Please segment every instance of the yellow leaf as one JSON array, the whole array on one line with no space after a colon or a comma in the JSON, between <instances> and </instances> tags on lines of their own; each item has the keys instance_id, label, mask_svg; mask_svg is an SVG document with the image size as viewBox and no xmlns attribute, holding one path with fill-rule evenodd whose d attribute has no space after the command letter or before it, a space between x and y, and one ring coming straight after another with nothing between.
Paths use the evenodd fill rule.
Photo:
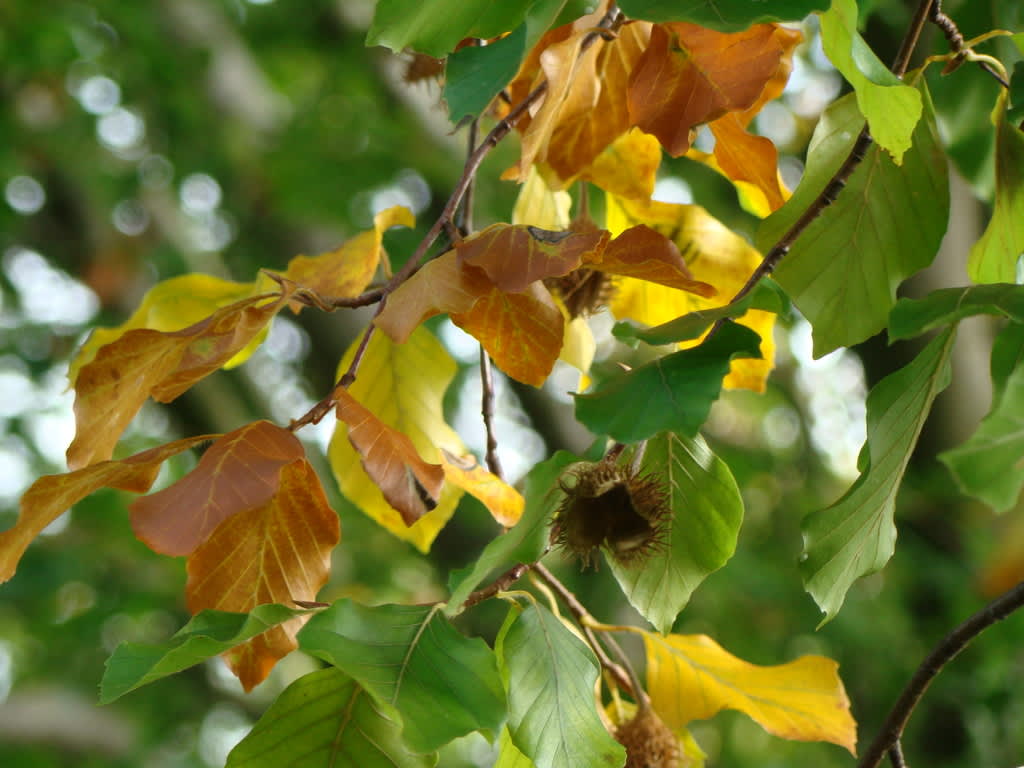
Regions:
<instances>
[{"instance_id":1,"label":"yellow leaf","mask_svg":"<svg viewBox=\"0 0 1024 768\"><path fill-rule=\"evenodd\" d=\"M191 273L163 281L155 285L147 292L138 308L127 321L116 327L95 329L69 365L69 386L74 387L79 371L93 359L100 348L115 341L131 330L144 328L165 332L182 330L206 318L219 309L259 293L255 283L239 283L200 273ZM223 365L227 368L235 367L245 361L266 337L265 330ZM280 289L275 285L266 289L269 294Z\"/></svg>"},{"instance_id":2,"label":"yellow leaf","mask_svg":"<svg viewBox=\"0 0 1024 768\"><path fill-rule=\"evenodd\" d=\"M837 672L837 663L823 656L804 656L786 664L766 667L754 665L733 656L705 635L660 635L644 631L643 635L647 656L647 686L653 706L671 728L681 728L692 721L711 717L722 709L733 709L745 713L770 733L783 738L804 741L828 741L856 753L856 724L849 711L849 701Z\"/></svg>"},{"instance_id":3,"label":"yellow leaf","mask_svg":"<svg viewBox=\"0 0 1024 768\"><path fill-rule=\"evenodd\" d=\"M446 481L464 490L482 502L497 522L507 528L517 525L524 509L525 500L516 490L496 476L477 465L474 456L457 457L442 449L442 466Z\"/></svg>"},{"instance_id":4,"label":"yellow leaf","mask_svg":"<svg viewBox=\"0 0 1024 768\"><path fill-rule=\"evenodd\" d=\"M404 344L396 344L384 334L376 333L371 339L355 380L348 392L383 423L405 434L423 460L432 464L441 464L441 448L455 455L462 455L466 451L458 435L444 422L442 404L445 391L455 376L457 366L437 339L425 328L417 327ZM436 536L451 517L463 491L452 484L446 483L436 506L408 527L401 516L385 499L382 492L364 471L359 455L349 441L346 427L337 428L328 448L329 462L342 492L353 504L396 536L427 552ZM355 353L357 341L347 351L338 368L338 378L346 371Z\"/></svg>"},{"instance_id":5,"label":"yellow leaf","mask_svg":"<svg viewBox=\"0 0 1024 768\"><path fill-rule=\"evenodd\" d=\"M590 181L607 192L624 198L650 198L653 194L657 174L662 157L661 146L656 137L635 128L628 132L620 136L597 156L589 167L580 174L580 178Z\"/></svg>"},{"instance_id":6,"label":"yellow leaf","mask_svg":"<svg viewBox=\"0 0 1024 768\"><path fill-rule=\"evenodd\" d=\"M571 195L565 191L556 191L551 189L538 173L536 166L531 166L526 179L520 189L513 211L512 225L530 225L547 230L565 230L569 228L570 222Z\"/></svg>"},{"instance_id":7,"label":"yellow leaf","mask_svg":"<svg viewBox=\"0 0 1024 768\"><path fill-rule=\"evenodd\" d=\"M623 199L607 194L607 228L616 235L634 226L644 224L674 241L694 278L712 285L719 291L716 296L708 298L629 277L618 280L609 306L615 318L629 317L650 326L662 324L690 312L721 306L729 302L760 263L761 255L741 237L725 227L700 206ZM735 359L724 381L725 388L742 388L763 391L774 360L774 314L751 310L737 321L751 328L761 336L762 359ZM681 348L698 345L701 340L680 344Z\"/></svg>"}]
</instances>

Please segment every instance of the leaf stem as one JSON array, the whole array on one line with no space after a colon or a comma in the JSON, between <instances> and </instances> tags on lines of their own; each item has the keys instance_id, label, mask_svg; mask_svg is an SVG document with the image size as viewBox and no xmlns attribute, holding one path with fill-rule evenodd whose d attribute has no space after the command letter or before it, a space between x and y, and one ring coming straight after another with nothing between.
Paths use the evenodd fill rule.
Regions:
<instances>
[{"instance_id":1,"label":"leaf stem","mask_svg":"<svg viewBox=\"0 0 1024 768\"><path fill-rule=\"evenodd\" d=\"M899 741L912 713L932 681L948 663L970 644L975 638L992 625L1006 618L1024 605L1024 582L1021 582L989 603L945 636L919 666L890 711L878 734L860 761L858 768L876 768L884 757Z\"/></svg>"}]
</instances>

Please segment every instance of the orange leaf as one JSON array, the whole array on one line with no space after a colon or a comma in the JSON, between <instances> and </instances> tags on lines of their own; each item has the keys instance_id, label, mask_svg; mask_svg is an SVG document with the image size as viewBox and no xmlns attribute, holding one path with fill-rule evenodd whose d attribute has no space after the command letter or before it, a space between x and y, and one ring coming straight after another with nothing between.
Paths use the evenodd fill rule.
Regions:
<instances>
[{"instance_id":1,"label":"orange leaf","mask_svg":"<svg viewBox=\"0 0 1024 768\"><path fill-rule=\"evenodd\" d=\"M539 388L545 381L559 355L564 335L564 318L547 289L540 282L530 283L524 293L506 293L494 288L467 312L450 315L454 323L479 340L499 368L516 380Z\"/></svg>"},{"instance_id":2,"label":"orange leaf","mask_svg":"<svg viewBox=\"0 0 1024 768\"><path fill-rule=\"evenodd\" d=\"M764 195L767 209L764 215L779 209L790 196L779 176L777 149L770 139L748 133L735 113L731 113L709 124L716 139L714 156L721 171L732 181L750 183Z\"/></svg>"},{"instance_id":3,"label":"orange leaf","mask_svg":"<svg viewBox=\"0 0 1024 768\"><path fill-rule=\"evenodd\" d=\"M428 318L440 313L455 313L469 311L480 297L487 294L493 288L482 270L461 263L456 252L452 249L429 262L394 291L388 298L384 309L373 322L397 343L404 343L410 336L415 328Z\"/></svg>"},{"instance_id":4,"label":"orange leaf","mask_svg":"<svg viewBox=\"0 0 1024 768\"><path fill-rule=\"evenodd\" d=\"M216 438L216 435L204 435L180 440L150 449L118 461L104 461L70 473L45 476L35 481L21 498L19 519L11 528L0 533L0 583L7 581L14 575L19 560L30 543L43 529L76 503L100 488L107 487L139 493L146 492L155 480L162 464L165 460L201 442Z\"/></svg>"},{"instance_id":5,"label":"orange leaf","mask_svg":"<svg viewBox=\"0 0 1024 768\"><path fill-rule=\"evenodd\" d=\"M565 275L579 266L582 260L604 247L609 234L600 230L585 232L554 232L531 226L520 226L498 223L488 227L479 233L455 245L461 262L482 269L495 287L505 292L520 293L526 290L529 284L545 278Z\"/></svg>"},{"instance_id":6,"label":"orange leaf","mask_svg":"<svg viewBox=\"0 0 1024 768\"><path fill-rule=\"evenodd\" d=\"M341 537L338 517L328 504L324 492L312 467L305 458L288 463L280 470L276 493L264 503L241 511L224 520L188 559L186 595L190 613L211 609L246 613L261 604L313 601L328 577L331 553ZM273 628L224 655L245 689L249 690L266 678L276 661L298 647L295 636L308 616L299 616Z\"/></svg>"},{"instance_id":7,"label":"orange leaf","mask_svg":"<svg viewBox=\"0 0 1024 768\"><path fill-rule=\"evenodd\" d=\"M514 526L519 520L524 509L525 501L517 491L499 478L478 465L473 455L458 457L442 449L441 454L445 480L461 488L482 502L497 522L507 528Z\"/></svg>"},{"instance_id":8,"label":"orange leaf","mask_svg":"<svg viewBox=\"0 0 1024 768\"><path fill-rule=\"evenodd\" d=\"M632 277L708 297L715 296L717 292L714 286L694 279L675 243L667 237L648 226L641 224L627 229L612 241L592 264L605 273L628 277Z\"/></svg>"},{"instance_id":9,"label":"orange leaf","mask_svg":"<svg viewBox=\"0 0 1024 768\"><path fill-rule=\"evenodd\" d=\"M284 277L291 281L324 297L347 298L357 296L368 286L378 266L382 252L383 232L394 226L414 227L415 221L412 213L403 206L394 206L377 214L374 218L374 229L360 234L347 241L335 250L315 257L300 255L290 260ZM296 311L302 306L295 306Z\"/></svg>"},{"instance_id":10,"label":"orange leaf","mask_svg":"<svg viewBox=\"0 0 1024 768\"><path fill-rule=\"evenodd\" d=\"M409 527L438 504L445 474L439 465L428 463L422 459L408 436L382 422L343 388L335 392L337 399L337 418L348 425L349 440L360 455L362 464L369 477L378 485L388 503L401 514L403 520Z\"/></svg>"},{"instance_id":11,"label":"orange leaf","mask_svg":"<svg viewBox=\"0 0 1024 768\"><path fill-rule=\"evenodd\" d=\"M149 329L130 330L111 343L100 348L93 359L79 371L75 384L76 437L66 452L69 468L76 469L110 458L120 435L148 397L164 402L170 402L204 377L226 363L256 335L282 307L287 295L283 294L269 303L266 295L248 298L220 309L206 319L180 331L162 332Z\"/></svg>"},{"instance_id":12,"label":"orange leaf","mask_svg":"<svg viewBox=\"0 0 1024 768\"><path fill-rule=\"evenodd\" d=\"M277 491L278 476L283 466L305 456L303 446L291 432L265 421L257 421L225 435L216 441L204 454L193 471L168 488L136 500L130 505L132 526L136 536L154 551L171 556L189 555L206 540L220 523L238 512L265 504Z\"/></svg>"},{"instance_id":13,"label":"orange leaf","mask_svg":"<svg viewBox=\"0 0 1024 768\"><path fill-rule=\"evenodd\" d=\"M784 52L782 42L775 37L775 25L759 24L739 33L725 34L687 23L668 23L655 26L651 34L650 43L633 70L628 93L629 110L635 125L656 136L669 153L678 157L686 152L690 144L690 132L695 126L714 120L731 111L742 111L751 107L777 72Z\"/></svg>"}]
</instances>

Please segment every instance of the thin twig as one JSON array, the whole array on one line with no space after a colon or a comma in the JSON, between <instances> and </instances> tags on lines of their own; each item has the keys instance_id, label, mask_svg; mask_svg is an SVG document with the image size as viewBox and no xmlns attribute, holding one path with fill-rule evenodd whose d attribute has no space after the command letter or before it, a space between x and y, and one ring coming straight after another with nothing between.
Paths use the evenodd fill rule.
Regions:
<instances>
[{"instance_id":1,"label":"thin twig","mask_svg":"<svg viewBox=\"0 0 1024 768\"><path fill-rule=\"evenodd\" d=\"M498 592L507 591L510 586L521 578L530 568L534 567L535 563L518 563L510 568L488 585L472 592L462 605L463 610L469 608L495 596Z\"/></svg>"},{"instance_id":2,"label":"thin twig","mask_svg":"<svg viewBox=\"0 0 1024 768\"><path fill-rule=\"evenodd\" d=\"M898 738L897 741L889 748L888 753L893 768L908 768L903 754L901 741Z\"/></svg>"},{"instance_id":3,"label":"thin twig","mask_svg":"<svg viewBox=\"0 0 1024 768\"><path fill-rule=\"evenodd\" d=\"M495 400L494 381L490 357L481 343L480 348L481 409L486 435L486 461L489 471L500 479L504 480L504 475L497 451L498 444L494 428L495 412Z\"/></svg>"},{"instance_id":4,"label":"thin twig","mask_svg":"<svg viewBox=\"0 0 1024 768\"><path fill-rule=\"evenodd\" d=\"M956 56L944 70L944 74L950 73L967 60L971 48L966 44L963 36L955 22L942 11L941 0L934 0L927 19L940 28ZM1008 89L1009 84L1004 77L985 61L978 61L979 67L999 82L1001 86Z\"/></svg>"},{"instance_id":5,"label":"thin twig","mask_svg":"<svg viewBox=\"0 0 1024 768\"><path fill-rule=\"evenodd\" d=\"M920 665L890 711L880 731L861 759L858 768L876 768L886 754L899 740L913 711L934 678L941 672L943 668L987 628L1004 619L1024 605L1024 581L992 601L945 636Z\"/></svg>"}]
</instances>

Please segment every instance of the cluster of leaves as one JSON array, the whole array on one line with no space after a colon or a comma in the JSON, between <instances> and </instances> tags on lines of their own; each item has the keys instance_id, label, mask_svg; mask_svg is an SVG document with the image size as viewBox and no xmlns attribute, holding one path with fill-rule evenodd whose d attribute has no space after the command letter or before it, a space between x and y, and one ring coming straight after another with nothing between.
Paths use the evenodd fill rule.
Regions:
<instances>
[{"instance_id":1,"label":"cluster of leaves","mask_svg":"<svg viewBox=\"0 0 1024 768\"><path fill-rule=\"evenodd\" d=\"M1003 510L1020 496L1024 383L1024 288L1014 283L1024 245L1024 133L1014 124L1020 81L967 44L946 58L980 60L1008 83L994 107L996 170L994 215L968 257L969 287L942 289L918 301L895 300L899 283L931 263L945 232L950 208L945 149L923 72L889 71L859 37L855 0L793 0L764 9L747 3L606 2L580 19L560 19L563 2L540 0L501 3L380 0L367 42L445 58L445 94L452 121L496 122L472 152L456 191L422 243L396 273L382 244L385 230L415 223L401 206L378 213L372 229L317 257L296 256L281 273L262 272L246 284L194 273L156 285L123 326L95 331L71 364L77 434L67 453L69 473L40 478L23 497L18 522L0 535L0 581L9 580L32 539L66 509L101 487L147 494L166 459L209 442L195 469L179 481L130 504L134 534L156 553L187 558L186 600L195 618L164 645L122 644L109 661L100 694L104 702L221 653L247 690L264 680L279 659L299 648L328 665L293 682L232 754L228 765L331 764L341 755L364 765L432 765L441 746L472 731L498 741L500 766L643 765L612 737L630 717L655 712L674 734L673 761L698 766L704 758L686 727L725 708L740 710L776 736L856 747L855 724L834 662L816 655L765 668L742 662L707 637L670 633L698 584L732 556L743 517L742 498L728 466L699 434L723 387L761 391L773 365L773 322L792 302L811 323L817 356L887 330L893 341L940 330L908 365L876 384L867 401L867 435L858 478L837 503L805 515L801 573L827 621L837 614L853 581L884 566L895 550L895 496L935 396L947 385L957 322L976 313L1007 318L991 352L996 402L975 436L943 457L965 491ZM492 454L483 468L444 418L442 402L456 365L424 321L441 313L480 342L482 355L515 381L540 387L561 358L582 372L575 418L612 447L603 461L628 462L660 488L657 542L639 558L607 560L626 598L656 630L600 625L539 563L551 547L553 519L577 490L564 480L583 459L561 451L532 469L521 492L506 483ZM225 434L188 437L126 458L114 458L120 437L147 398L169 403L216 370L239 365L261 344L276 313L376 305L375 318L339 362L336 387L286 428L258 420ZM429 607L316 602L342 531L296 431L334 412L337 422L327 459L342 494L389 531L426 553L466 493L480 500L502 529L470 566L452 576L449 600ZM757 113L784 90L801 33L780 23L819 14L824 50L853 90L827 108L814 134L803 179L792 195L780 178L775 145L749 130ZM754 246L699 207L651 200L663 152L705 165L732 182L745 208L763 219ZM522 184L510 221L471 231L471 210L455 215L484 155L515 128L522 153L503 177ZM605 303L616 320L613 336L638 349L639 364L611 375L592 368L595 341L586 317ZM459 633L451 619L484 599L507 598L510 609L493 645ZM645 684L605 651L615 631L640 634L647 655ZM557 591L573 621L529 592L506 591L531 566L543 590ZM692 147L702 125L716 140L710 154ZM603 195L603 220L589 209L590 194ZM452 247L426 258L443 231Z\"/></svg>"}]
</instances>

